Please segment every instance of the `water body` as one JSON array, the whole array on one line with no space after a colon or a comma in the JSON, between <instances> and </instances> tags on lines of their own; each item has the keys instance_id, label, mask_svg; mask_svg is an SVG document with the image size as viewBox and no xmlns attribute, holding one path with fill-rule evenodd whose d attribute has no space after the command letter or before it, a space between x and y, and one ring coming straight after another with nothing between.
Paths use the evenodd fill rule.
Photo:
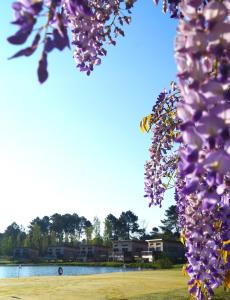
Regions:
<instances>
[{"instance_id":1,"label":"water body","mask_svg":"<svg viewBox=\"0 0 230 300\"><path fill-rule=\"evenodd\" d=\"M42 276L58 276L58 268L62 265L42 266L24 266L22 265L21 267L17 266L0 266L0 278L14 278L21 277ZM105 267L71 266L62 266L63 270L63 276L87 275L92 274L99 274L106 273L121 272L134 271L138 269L119 268L109 267Z\"/></svg>"}]
</instances>

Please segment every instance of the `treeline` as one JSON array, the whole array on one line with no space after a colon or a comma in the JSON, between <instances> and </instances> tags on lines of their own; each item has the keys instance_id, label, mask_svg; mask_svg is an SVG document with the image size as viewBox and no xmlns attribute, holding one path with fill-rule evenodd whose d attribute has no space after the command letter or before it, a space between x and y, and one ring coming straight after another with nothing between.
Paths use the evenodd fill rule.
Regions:
<instances>
[{"instance_id":1,"label":"treeline","mask_svg":"<svg viewBox=\"0 0 230 300\"><path fill-rule=\"evenodd\" d=\"M175 206L171 206L166 212L166 219L162 220L162 226L153 228L151 232L147 233L145 228L140 226L138 222L138 216L131 211L122 212L118 218L111 214L108 215L104 220L102 225L98 217L94 217L92 222L86 218L75 213L71 214L63 214L63 215L56 213L51 216L45 216L42 218L37 217L31 221L27 229L27 230L14 222L5 229L4 233L0 233L0 255L4 255L11 256L15 247L29 247L38 249L41 255L45 254L49 246L63 245L70 246L77 246L80 242L84 242L88 244L93 244L111 246L113 240L121 240L138 239L142 240L161 237L170 238L177 238L179 235L179 231L177 225L177 218Z\"/></svg>"}]
</instances>

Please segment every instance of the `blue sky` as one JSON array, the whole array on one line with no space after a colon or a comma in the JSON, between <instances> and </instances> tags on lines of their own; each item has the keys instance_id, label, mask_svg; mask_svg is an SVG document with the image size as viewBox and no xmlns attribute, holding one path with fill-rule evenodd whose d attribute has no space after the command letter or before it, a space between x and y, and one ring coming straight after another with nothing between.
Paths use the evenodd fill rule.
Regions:
<instances>
[{"instance_id":1,"label":"blue sky","mask_svg":"<svg viewBox=\"0 0 230 300\"><path fill-rule=\"evenodd\" d=\"M122 211L131 210L137 214L140 220L144 220L149 229L160 224L164 214L164 209L173 203L172 195L168 195L162 208L148 208L148 204L143 195L143 181L144 163L148 156L150 136L141 134L139 128L139 122L142 117L149 113L158 93L174 79L176 71L173 54L173 42L175 34L176 22L161 13L160 7L155 8L151 0L138 2L133 12L133 22L125 28L126 37L119 39L116 47L110 46L101 66L97 67L92 75L88 77L77 70L70 51L51 53L49 60L49 80L41 86L37 81L36 70L39 51L34 57L17 59L8 61L7 58L17 51L17 47L8 44L5 39L17 29L9 24L12 14L9 1L1 1L0 8L3 13L0 21L1 31L0 42L1 46L0 67L0 195L1 202L0 217L0 231L13 221L26 226L32 218L57 213L75 212L92 220L95 215L102 219L109 213L119 216Z\"/></svg>"}]
</instances>

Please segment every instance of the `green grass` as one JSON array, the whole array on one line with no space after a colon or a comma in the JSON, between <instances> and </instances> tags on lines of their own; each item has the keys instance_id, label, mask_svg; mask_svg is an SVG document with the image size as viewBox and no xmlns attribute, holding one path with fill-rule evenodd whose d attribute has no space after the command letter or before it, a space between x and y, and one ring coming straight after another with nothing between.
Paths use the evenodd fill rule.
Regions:
<instances>
[{"instance_id":1,"label":"green grass","mask_svg":"<svg viewBox=\"0 0 230 300\"><path fill-rule=\"evenodd\" d=\"M172 291L164 293L156 293L148 294L137 297L126 298L129 300L175 300L188 300L189 298L186 289L176 289ZM216 290L214 300L229 300L230 298L230 293L224 292L223 288L218 288L220 289Z\"/></svg>"},{"instance_id":2,"label":"green grass","mask_svg":"<svg viewBox=\"0 0 230 300\"><path fill-rule=\"evenodd\" d=\"M186 283L189 278L183 276L181 271L174 269L169 270L163 270L128 272L122 272L93 275L73 276L32 277L28 278L0 279L0 300L10 300L14 299L31 300L188 300L188 293L186 287ZM227 294L223 292L223 289L219 289L216 296L215 300L230 300L230 293Z\"/></svg>"}]
</instances>

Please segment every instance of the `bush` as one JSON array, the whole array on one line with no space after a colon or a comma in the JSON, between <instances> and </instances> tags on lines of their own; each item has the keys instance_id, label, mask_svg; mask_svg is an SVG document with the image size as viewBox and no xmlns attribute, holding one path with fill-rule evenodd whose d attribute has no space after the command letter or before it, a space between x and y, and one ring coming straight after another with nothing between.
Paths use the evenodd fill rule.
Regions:
<instances>
[{"instance_id":1,"label":"bush","mask_svg":"<svg viewBox=\"0 0 230 300\"><path fill-rule=\"evenodd\" d=\"M169 269L173 267L173 263L172 262L169 258L165 257L166 258L162 258L155 261L153 265L154 265L156 269Z\"/></svg>"},{"instance_id":2,"label":"bush","mask_svg":"<svg viewBox=\"0 0 230 300\"><path fill-rule=\"evenodd\" d=\"M134 268L150 269L156 269L155 265L153 263L143 262L138 263L140 262L136 262L134 263L130 263L126 264L127 267Z\"/></svg>"}]
</instances>

